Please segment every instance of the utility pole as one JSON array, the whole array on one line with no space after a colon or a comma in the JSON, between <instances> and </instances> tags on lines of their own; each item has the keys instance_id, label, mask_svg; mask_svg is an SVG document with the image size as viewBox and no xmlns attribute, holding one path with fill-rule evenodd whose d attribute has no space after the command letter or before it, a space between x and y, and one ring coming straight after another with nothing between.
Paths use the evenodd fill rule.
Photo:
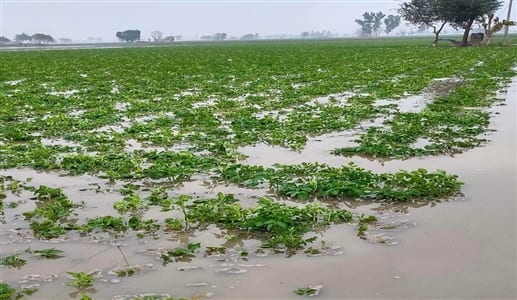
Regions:
<instances>
[{"instance_id":1,"label":"utility pole","mask_svg":"<svg viewBox=\"0 0 517 300\"><path fill-rule=\"evenodd\" d=\"M503 42L504 45L507 45L508 43L507 39L509 30L509 25L508 23L505 27ZM509 22L511 18L511 13L513 0L510 0L507 17L506 21Z\"/></svg>"}]
</instances>

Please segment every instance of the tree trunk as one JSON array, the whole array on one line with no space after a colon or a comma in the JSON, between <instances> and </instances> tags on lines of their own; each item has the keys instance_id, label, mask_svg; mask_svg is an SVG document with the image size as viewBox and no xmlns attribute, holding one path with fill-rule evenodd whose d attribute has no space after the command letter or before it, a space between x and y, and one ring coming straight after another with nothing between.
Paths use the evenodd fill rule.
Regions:
<instances>
[{"instance_id":1,"label":"tree trunk","mask_svg":"<svg viewBox=\"0 0 517 300\"><path fill-rule=\"evenodd\" d=\"M439 32L436 32L435 35L434 42L433 40L432 46L435 47L438 45L439 37Z\"/></svg>"},{"instance_id":2,"label":"tree trunk","mask_svg":"<svg viewBox=\"0 0 517 300\"><path fill-rule=\"evenodd\" d=\"M437 30L435 26L433 26L433 33L435 34L435 38L432 44L433 47L436 47L438 45L439 37L440 34L442 30L446 24L448 22L443 22L439 29Z\"/></svg>"},{"instance_id":3,"label":"tree trunk","mask_svg":"<svg viewBox=\"0 0 517 300\"><path fill-rule=\"evenodd\" d=\"M472 18L471 20L469 20L465 28L465 31L463 35L462 44L460 45L464 46L467 46L468 44L468 39L471 28L474 21Z\"/></svg>"},{"instance_id":4,"label":"tree trunk","mask_svg":"<svg viewBox=\"0 0 517 300\"><path fill-rule=\"evenodd\" d=\"M489 33L491 34L487 35L486 42L485 42L487 46L491 44L492 36L493 38L493 33Z\"/></svg>"}]
</instances>

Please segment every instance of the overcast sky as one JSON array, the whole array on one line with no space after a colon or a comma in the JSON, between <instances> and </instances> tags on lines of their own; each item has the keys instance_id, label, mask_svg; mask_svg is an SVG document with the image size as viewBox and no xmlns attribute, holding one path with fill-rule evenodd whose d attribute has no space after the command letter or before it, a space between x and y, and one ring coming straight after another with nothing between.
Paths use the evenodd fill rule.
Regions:
<instances>
[{"instance_id":1,"label":"overcast sky","mask_svg":"<svg viewBox=\"0 0 517 300\"><path fill-rule=\"evenodd\" d=\"M0 0L0 34L12 39L15 34L23 32L30 34L37 33L51 34L56 39L66 37L75 40L85 40L89 37L99 37L106 41L115 40L115 32L130 29L141 29L143 39L147 39L153 30L162 31L165 35L176 34L182 35L186 39L195 39L202 35L225 32L230 36L241 36L248 33L257 33L264 35L281 33L290 34L298 34L304 31L327 30L339 34L353 34L359 27L353 20L360 17L366 11L382 11L387 15L396 13L396 9L404 0L356 0L308 1L304 0L264 1L220 1L208 0L204 1L128 0L124 1L116 0L70 0L66 1L60 0L47 1L37 0ZM499 14L504 19L509 0L505 0L505 6Z\"/></svg>"}]
</instances>

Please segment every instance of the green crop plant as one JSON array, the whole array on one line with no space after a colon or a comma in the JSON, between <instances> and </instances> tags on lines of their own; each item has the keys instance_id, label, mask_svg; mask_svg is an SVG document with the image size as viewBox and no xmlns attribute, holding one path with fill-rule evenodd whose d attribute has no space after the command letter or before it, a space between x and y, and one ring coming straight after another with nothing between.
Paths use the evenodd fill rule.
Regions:
<instances>
[{"instance_id":1,"label":"green crop plant","mask_svg":"<svg viewBox=\"0 0 517 300\"><path fill-rule=\"evenodd\" d=\"M125 214L129 212L133 214L138 214L144 212L147 208L148 207L146 203L141 198L137 193L133 193L114 203L113 206L120 214Z\"/></svg>"},{"instance_id":2,"label":"green crop plant","mask_svg":"<svg viewBox=\"0 0 517 300\"><path fill-rule=\"evenodd\" d=\"M311 41L198 43L156 47L125 47L121 49L87 49L64 51L0 51L0 170L0 198L1 220L8 228L28 232L16 238L56 239L122 237L132 244L137 237L167 238L175 241L204 230L222 230L219 237L231 256L231 246L248 239L256 240L270 252L292 253L305 250L308 255L317 255L314 234L333 224L353 223L361 235L372 226L383 228L373 217L355 215L347 210L325 206L347 204L354 201L377 202L390 207L432 204L460 195L464 179L445 171L428 171L420 168L379 173L353 165L331 166L319 163L264 166L255 165L255 154L246 155L256 144L260 155L270 155L267 149L281 147L284 153L307 150L343 138L343 144L328 154L383 160L456 154L486 144L491 138L492 106L505 104L495 96L516 73L517 57L513 47L431 48L424 39L394 39L370 40L358 39ZM258 190L256 194L269 196L259 199L222 194L211 196L190 189L205 180L207 191L238 186ZM177 249L167 250L164 261L184 256L190 259L199 252L182 243ZM54 187L40 186L44 172L61 176ZM424 96L425 100L417 109L403 107L409 97ZM40 172L32 183L13 178L34 171ZM51 248L32 254L48 258L61 254ZM98 188L79 188L68 181L94 183ZM9 286L0 284L0 294L19 295ZM119 213L92 214L94 209L113 208ZM7 278L19 271L6 269ZM82 282L88 282L89 274L82 274ZM85 200L81 206L72 196ZM246 249L240 253L244 258L250 255ZM110 197L118 191L122 197ZM280 155L277 162L286 163Z\"/></svg>"},{"instance_id":3,"label":"green crop plant","mask_svg":"<svg viewBox=\"0 0 517 300\"><path fill-rule=\"evenodd\" d=\"M23 297L23 294L17 291L16 289L5 283L0 283L0 299L3 300L14 300L19 299Z\"/></svg>"},{"instance_id":4,"label":"green crop plant","mask_svg":"<svg viewBox=\"0 0 517 300\"><path fill-rule=\"evenodd\" d=\"M376 99L399 99L408 94L418 94L433 84L433 79L457 77L464 80L459 86L453 86L450 93L440 96L418 115L441 122L449 122L445 131L431 124L413 128L388 125L386 132L373 129L359 137L359 146L335 150L336 154L382 157L404 157L450 153L477 146L485 141L476 138L477 132L486 132L486 118L478 119L458 132L454 126L467 108L491 106L493 92L515 74L510 68L516 61L510 48L488 47L474 51L435 51L415 41L410 41L411 47L400 47L404 42L382 41L390 45L358 41L320 41L316 43L231 44L214 46L192 45L170 48L111 49L62 52L1 52L1 59L6 62L0 69L4 111L0 116L0 167L9 168L26 166L41 170L63 170L75 175L88 173L114 180L131 180L140 178L165 179L177 182L188 180L195 174L207 172L222 162L234 162L239 156L237 147L262 143L301 150L310 136L354 128L362 122L391 113L386 108L372 105ZM428 137L432 143L426 148L413 147L412 140ZM127 140L135 140L143 146L139 149L127 150ZM394 121L404 119L406 113L396 112ZM224 54L228 51L234 53L231 65ZM39 65L39 71L28 70L24 65ZM4 83L21 78L25 79L12 85ZM417 119L402 121L418 126ZM78 70L87 73L87 77L77 77ZM188 151L172 151L177 145ZM148 65L149 69L141 70L137 65ZM164 147L164 151L157 151L150 147ZM393 149L383 148L383 144L391 145ZM204 66L201 74L196 66ZM126 59L135 63L127 66ZM178 80L167 80L174 75ZM49 144L43 140L56 140Z\"/></svg>"},{"instance_id":5,"label":"green crop plant","mask_svg":"<svg viewBox=\"0 0 517 300\"><path fill-rule=\"evenodd\" d=\"M443 171L429 172L424 169L419 169L411 172L401 171L394 173L377 174L351 164L340 167L331 167L323 164L313 163L305 163L298 165L277 165L271 169L260 166L251 166L239 164L232 164L225 166L219 170L219 174L216 179L235 183L248 187L255 187L261 184L267 184L281 196L286 196L297 199L305 199L313 197L348 199L365 199L399 201L409 201L417 199L431 199L454 196L458 193L462 184L455 175L450 175Z\"/></svg>"},{"instance_id":6,"label":"green crop plant","mask_svg":"<svg viewBox=\"0 0 517 300\"><path fill-rule=\"evenodd\" d=\"M26 264L26 260L19 257L20 256L14 255L10 255L8 256L2 257L0 260L0 265L6 266L10 268L20 268L24 265Z\"/></svg>"},{"instance_id":7,"label":"green crop plant","mask_svg":"<svg viewBox=\"0 0 517 300\"><path fill-rule=\"evenodd\" d=\"M250 233L263 240L263 247L274 248L280 246L284 246L292 250L301 249L307 244L315 240L311 238L303 239L304 234L334 223L341 223L352 222L353 214L345 210L327 208L314 204L301 207L288 206L266 198L259 199L257 206L245 209L239 205L233 195L219 193L217 198L205 199L198 199L190 206L188 212L191 222L197 222L199 226L210 224L216 224L224 228Z\"/></svg>"},{"instance_id":8,"label":"green crop plant","mask_svg":"<svg viewBox=\"0 0 517 300\"><path fill-rule=\"evenodd\" d=\"M71 278L70 279L67 283L67 285L74 287L80 290L88 288L93 286L94 279L93 275L82 272L67 272Z\"/></svg>"},{"instance_id":9,"label":"green crop plant","mask_svg":"<svg viewBox=\"0 0 517 300\"><path fill-rule=\"evenodd\" d=\"M164 266L171 262L179 262L177 261L185 262L189 262L194 257L196 252L201 248L200 243L190 243L183 247L179 247L169 250L168 250L160 255L160 259L162 260Z\"/></svg>"},{"instance_id":10,"label":"green crop plant","mask_svg":"<svg viewBox=\"0 0 517 300\"><path fill-rule=\"evenodd\" d=\"M44 186L40 186L33 192L38 203L36 208L32 211L28 211L23 213L26 219L30 221L30 226L33 231L36 238L50 239L58 237L65 234L67 230L73 228L72 222L68 219L76 206L72 201L68 199L61 189Z\"/></svg>"},{"instance_id":11,"label":"green crop plant","mask_svg":"<svg viewBox=\"0 0 517 300\"><path fill-rule=\"evenodd\" d=\"M94 219L90 219L86 224L79 226L79 230L86 233L89 233L96 230L105 231L121 232L125 232L128 228L128 227L123 219L119 217L107 216L99 217Z\"/></svg>"},{"instance_id":12,"label":"green crop plant","mask_svg":"<svg viewBox=\"0 0 517 300\"><path fill-rule=\"evenodd\" d=\"M48 259L54 259L64 257L61 255L63 252L64 251L54 248L47 248L49 249L35 250L29 252L37 255L40 257Z\"/></svg>"}]
</instances>

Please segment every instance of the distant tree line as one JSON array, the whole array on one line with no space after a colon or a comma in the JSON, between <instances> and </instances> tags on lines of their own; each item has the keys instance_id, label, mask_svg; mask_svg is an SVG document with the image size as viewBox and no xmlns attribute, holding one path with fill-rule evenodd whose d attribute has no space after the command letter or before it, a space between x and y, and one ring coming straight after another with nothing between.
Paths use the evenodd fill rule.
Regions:
<instances>
[{"instance_id":1,"label":"distant tree line","mask_svg":"<svg viewBox=\"0 0 517 300\"><path fill-rule=\"evenodd\" d=\"M254 34L250 33L251 34L246 34L241 37L240 39L243 40L250 40L259 39L259 34L257 33Z\"/></svg>"},{"instance_id":2,"label":"distant tree line","mask_svg":"<svg viewBox=\"0 0 517 300\"><path fill-rule=\"evenodd\" d=\"M36 33L32 35L26 34L27 33L22 33L20 34L16 34L13 39L15 43L28 43L43 44L54 43L56 42L54 38L50 35L41 33ZM0 44L12 43L13 41L4 36L0 36Z\"/></svg>"},{"instance_id":3,"label":"distant tree line","mask_svg":"<svg viewBox=\"0 0 517 300\"><path fill-rule=\"evenodd\" d=\"M153 42L170 43L175 41L176 40L181 40L182 36L180 35L172 35L166 36L164 37L162 32L160 31L152 31L151 34L151 38Z\"/></svg>"},{"instance_id":4,"label":"distant tree line","mask_svg":"<svg viewBox=\"0 0 517 300\"><path fill-rule=\"evenodd\" d=\"M220 41L224 40L228 37L227 33L221 32L219 32L212 35L202 35L200 38L200 40L213 40Z\"/></svg>"},{"instance_id":5,"label":"distant tree line","mask_svg":"<svg viewBox=\"0 0 517 300\"><path fill-rule=\"evenodd\" d=\"M300 36L303 38L328 38L333 36L331 32L329 31L324 30L322 31L306 31L301 33Z\"/></svg>"},{"instance_id":6,"label":"distant tree line","mask_svg":"<svg viewBox=\"0 0 517 300\"><path fill-rule=\"evenodd\" d=\"M4 44L9 43L12 41L4 36L0 36L0 44Z\"/></svg>"},{"instance_id":7,"label":"distant tree line","mask_svg":"<svg viewBox=\"0 0 517 300\"><path fill-rule=\"evenodd\" d=\"M32 35L32 39L35 43L40 44L46 43L44 44L46 44L55 42L54 38L50 35L41 33L37 33Z\"/></svg>"}]
</instances>

